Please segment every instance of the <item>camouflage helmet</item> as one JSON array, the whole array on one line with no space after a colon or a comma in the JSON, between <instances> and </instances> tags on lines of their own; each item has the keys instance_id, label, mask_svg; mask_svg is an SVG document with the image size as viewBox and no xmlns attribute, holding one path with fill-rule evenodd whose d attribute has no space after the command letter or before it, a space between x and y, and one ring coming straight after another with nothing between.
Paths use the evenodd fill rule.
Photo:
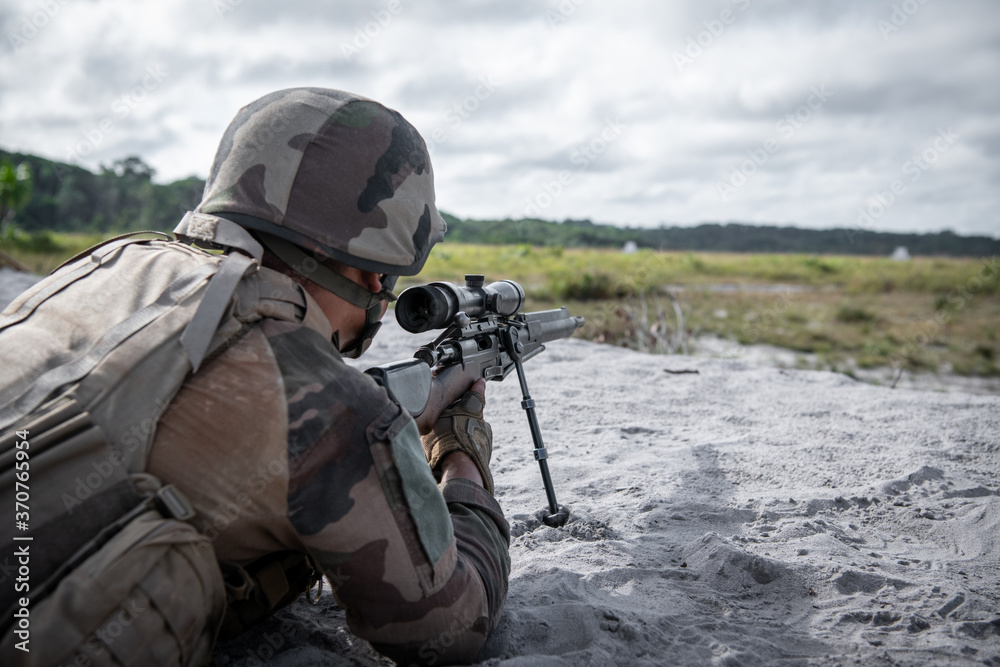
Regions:
<instances>
[{"instance_id":1,"label":"camouflage helmet","mask_svg":"<svg viewBox=\"0 0 1000 667\"><path fill-rule=\"evenodd\" d=\"M434 243L442 240L446 225L435 205L433 174L426 145L420 135L399 113L369 99L341 91L319 88L292 88L271 93L242 108L223 135L197 212L222 215L245 227L364 270L391 275L416 275L421 269Z\"/></svg>"}]
</instances>

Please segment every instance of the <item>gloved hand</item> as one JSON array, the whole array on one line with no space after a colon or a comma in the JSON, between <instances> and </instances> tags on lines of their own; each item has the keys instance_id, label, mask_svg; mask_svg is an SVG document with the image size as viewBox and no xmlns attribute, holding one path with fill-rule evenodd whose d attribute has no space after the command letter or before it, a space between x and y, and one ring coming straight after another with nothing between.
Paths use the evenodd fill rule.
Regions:
<instances>
[{"instance_id":1,"label":"gloved hand","mask_svg":"<svg viewBox=\"0 0 1000 667\"><path fill-rule=\"evenodd\" d=\"M422 437L423 447L429 464L436 478L440 479L440 464L446 455L454 451L464 452L473 460L483 480L484 486L489 493L493 494L494 488L492 476L489 469L489 463L492 452L492 429L483 417L485 398L481 383L466 393L442 412L431 431Z\"/></svg>"}]
</instances>

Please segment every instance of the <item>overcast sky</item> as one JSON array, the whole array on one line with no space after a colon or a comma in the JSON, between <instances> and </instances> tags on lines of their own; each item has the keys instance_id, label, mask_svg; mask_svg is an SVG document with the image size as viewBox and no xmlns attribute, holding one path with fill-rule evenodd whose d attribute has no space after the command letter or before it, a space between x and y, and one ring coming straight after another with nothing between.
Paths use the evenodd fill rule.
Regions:
<instances>
[{"instance_id":1,"label":"overcast sky","mask_svg":"<svg viewBox=\"0 0 1000 667\"><path fill-rule=\"evenodd\" d=\"M241 106L275 89L298 86L336 87L372 98L400 111L422 133L432 150L440 208L462 217L589 218L597 222L644 226L735 221L788 225L1000 235L1000 3L990 0L666 1L555 0L318 2L302 0L205 0L149 2L102 0L4 0L0 5L0 147L94 167L134 153L155 168L159 182L207 172L223 130Z\"/></svg>"}]
</instances>

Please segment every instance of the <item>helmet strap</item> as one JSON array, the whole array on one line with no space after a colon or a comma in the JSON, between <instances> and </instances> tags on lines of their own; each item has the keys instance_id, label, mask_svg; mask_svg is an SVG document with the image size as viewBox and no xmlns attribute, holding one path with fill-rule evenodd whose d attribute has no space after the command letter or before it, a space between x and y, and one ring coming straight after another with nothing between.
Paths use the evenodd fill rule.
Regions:
<instances>
[{"instance_id":1,"label":"helmet strap","mask_svg":"<svg viewBox=\"0 0 1000 667\"><path fill-rule=\"evenodd\" d=\"M337 271L325 265L296 245L283 239L270 235L260 234L263 245L296 272L312 281L321 287L339 296L355 306L365 309L366 313L365 325L357 341L350 348L340 349L339 331L334 333L332 341L342 355L348 358L357 358L369 348L374 337L382 326L380 319L383 300L393 301L397 298L391 291L396 278L386 279L384 288L379 292L372 292L364 288Z\"/></svg>"},{"instance_id":2,"label":"helmet strap","mask_svg":"<svg viewBox=\"0 0 1000 667\"><path fill-rule=\"evenodd\" d=\"M381 305L378 304L366 310L366 321L361 334L358 338L357 342L348 348L340 350L342 355L348 358L355 359L361 356L370 346L375 336L382 326L382 322L378 319L381 313ZM340 349L339 334L339 330L334 337L334 344Z\"/></svg>"},{"instance_id":3,"label":"helmet strap","mask_svg":"<svg viewBox=\"0 0 1000 667\"><path fill-rule=\"evenodd\" d=\"M295 244L275 236L261 234L260 238L263 245L296 272L312 281L321 287L339 296L355 306L368 310L374 307L379 307L383 300L394 301L396 297L388 287L378 292L373 292L359 285L342 274L324 264Z\"/></svg>"}]
</instances>

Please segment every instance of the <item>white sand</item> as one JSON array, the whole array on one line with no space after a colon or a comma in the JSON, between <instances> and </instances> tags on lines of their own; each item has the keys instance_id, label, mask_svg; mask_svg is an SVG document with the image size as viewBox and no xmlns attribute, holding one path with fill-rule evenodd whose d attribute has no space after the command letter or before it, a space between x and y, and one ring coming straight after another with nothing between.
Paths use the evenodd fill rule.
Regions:
<instances>
[{"instance_id":1,"label":"white sand","mask_svg":"<svg viewBox=\"0 0 1000 667\"><path fill-rule=\"evenodd\" d=\"M878 388L833 373L774 369L741 362L677 356L651 356L577 340L559 341L526 365L529 387L537 403L558 499L572 510L571 520L562 530L545 527L534 515L546 503L515 378L489 385L487 414L494 427L497 494L513 529L511 589L502 622L480 657L491 665L726 664L1000 665L1000 397ZM300 601L261 628L226 646L218 663L232 665L388 664L346 630L344 615L327 594L316 607ZM431 335L410 336L390 322L359 367L405 358ZM697 369L699 374L669 374L664 370Z\"/></svg>"},{"instance_id":2,"label":"white sand","mask_svg":"<svg viewBox=\"0 0 1000 667\"><path fill-rule=\"evenodd\" d=\"M530 391L536 400L559 501L572 509L571 521L561 530L542 525L534 515L546 504L515 379L489 384L487 413L494 427L497 494L514 530L510 590L504 618L480 658L499 665L722 664L1000 665L1000 398L874 387L828 372L783 370L704 358L651 356L577 340L559 341L526 365ZM379 664L378 657L346 631L342 614L328 597L315 607L299 602L252 639L230 646L231 664L254 664L279 650L273 664ZM431 335L411 336L390 322L359 367L404 358ZM665 370L697 369L699 374L668 374Z\"/></svg>"}]
</instances>

